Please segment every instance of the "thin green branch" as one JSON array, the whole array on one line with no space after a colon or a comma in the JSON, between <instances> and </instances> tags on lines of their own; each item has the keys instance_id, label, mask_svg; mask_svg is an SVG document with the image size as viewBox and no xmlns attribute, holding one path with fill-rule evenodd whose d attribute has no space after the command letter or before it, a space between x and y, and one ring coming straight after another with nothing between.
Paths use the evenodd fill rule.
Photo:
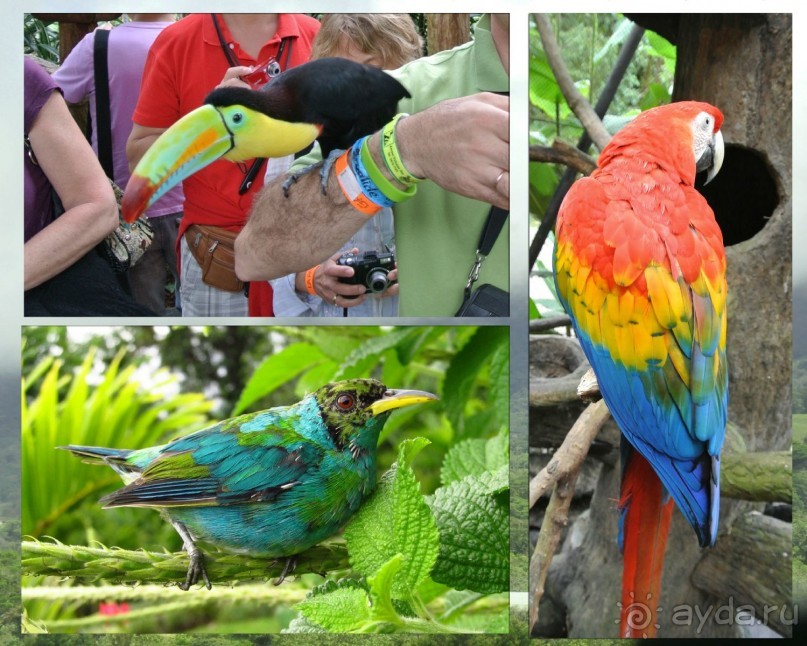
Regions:
<instances>
[{"instance_id":1,"label":"thin green branch","mask_svg":"<svg viewBox=\"0 0 807 646\"><path fill-rule=\"evenodd\" d=\"M75 578L88 581L106 580L118 583L171 583L183 581L187 571L188 559L185 553L155 553L142 550L135 551L104 547L70 546L57 542L22 541L22 571L24 575L35 576L45 575ZM205 566L211 582L216 583L275 578L280 576L285 559L259 558L215 552L206 552ZM349 568L347 550L343 544L331 543L317 546L297 556L295 574L312 573L324 574L336 570L345 570Z\"/></svg>"},{"instance_id":2,"label":"thin green branch","mask_svg":"<svg viewBox=\"0 0 807 646\"><path fill-rule=\"evenodd\" d=\"M167 603L192 597L177 587L153 584L131 586L108 585L98 586L46 586L22 587L22 602L44 601L76 602L86 604L102 603L112 600L118 603L132 601L151 603ZM227 586L218 586L203 595L217 601L236 601L240 603L256 602L265 605L292 605L302 600L308 592L307 588L292 581L279 586L260 584L244 584L231 587Z\"/></svg>"}]
</instances>

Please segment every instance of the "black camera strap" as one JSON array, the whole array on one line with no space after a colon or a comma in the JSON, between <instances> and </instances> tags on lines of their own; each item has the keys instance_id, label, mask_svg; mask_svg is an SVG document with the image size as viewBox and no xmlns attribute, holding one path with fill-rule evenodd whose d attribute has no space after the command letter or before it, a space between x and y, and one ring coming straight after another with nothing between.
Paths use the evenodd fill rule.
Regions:
<instances>
[{"instance_id":1,"label":"black camera strap","mask_svg":"<svg viewBox=\"0 0 807 646\"><path fill-rule=\"evenodd\" d=\"M482 264L491 251L509 215L509 211L496 206L491 206L488 216L482 230L476 253L476 257L469 274L467 283L465 287L465 300L469 299L471 295L474 283L478 280Z\"/></svg>"},{"instance_id":2,"label":"black camera strap","mask_svg":"<svg viewBox=\"0 0 807 646\"><path fill-rule=\"evenodd\" d=\"M239 187L239 195L243 195L250 189L256 178L261 171L266 160L265 158L256 158L245 172L245 176ZM231 67L239 66L240 64L228 45L219 24L216 14L211 14L212 21L218 37L221 48L227 60ZM285 51L286 55L286 69L290 65L292 45L292 40L288 37L283 37L278 48L277 55L275 59L280 67L280 61ZM288 49L286 52L286 45L288 45ZM281 72L284 68L281 65Z\"/></svg>"}]
</instances>

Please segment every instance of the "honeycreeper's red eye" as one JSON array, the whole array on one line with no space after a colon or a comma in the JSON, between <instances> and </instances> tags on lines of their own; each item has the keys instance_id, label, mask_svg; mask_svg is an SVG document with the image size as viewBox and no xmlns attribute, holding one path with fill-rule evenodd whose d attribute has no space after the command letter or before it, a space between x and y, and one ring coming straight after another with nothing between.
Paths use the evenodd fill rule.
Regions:
<instances>
[{"instance_id":1,"label":"honeycreeper's red eye","mask_svg":"<svg viewBox=\"0 0 807 646\"><path fill-rule=\"evenodd\" d=\"M340 410L347 411L353 408L355 403L354 397L350 394L342 394L337 398L336 403Z\"/></svg>"}]
</instances>

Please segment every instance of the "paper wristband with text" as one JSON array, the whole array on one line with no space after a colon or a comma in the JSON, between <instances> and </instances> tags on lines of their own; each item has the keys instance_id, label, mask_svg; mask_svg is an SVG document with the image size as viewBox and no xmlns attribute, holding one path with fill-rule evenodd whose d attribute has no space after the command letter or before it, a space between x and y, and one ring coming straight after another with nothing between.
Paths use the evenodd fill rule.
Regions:
<instances>
[{"instance_id":1,"label":"paper wristband with text","mask_svg":"<svg viewBox=\"0 0 807 646\"><path fill-rule=\"evenodd\" d=\"M337 180L340 188L348 201L355 209L368 216L373 216L382 208L373 202L363 193L360 185L351 168L348 160L350 151L348 150L337 158L334 167Z\"/></svg>"}]
</instances>

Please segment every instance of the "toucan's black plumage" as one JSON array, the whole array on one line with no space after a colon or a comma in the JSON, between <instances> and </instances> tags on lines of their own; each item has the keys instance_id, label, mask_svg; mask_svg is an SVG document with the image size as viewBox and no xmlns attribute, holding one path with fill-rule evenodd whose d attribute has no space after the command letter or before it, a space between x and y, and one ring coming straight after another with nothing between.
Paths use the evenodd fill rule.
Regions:
<instances>
[{"instance_id":1,"label":"toucan's black plumage","mask_svg":"<svg viewBox=\"0 0 807 646\"><path fill-rule=\"evenodd\" d=\"M340 58L326 58L309 62L281 73L259 90L231 87L219 88L210 93L202 106L184 116L159 137L142 158L132 173L122 204L122 214L131 223L175 184L219 159L240 162L259 157L282 157L303 150L316 139L320 143L325 164L321 174L325 188L330 153L350 146L359 138L377 131L395 115L398 102L410 94L399 82L381 70ZM293 175L284 186L284 191L298 177Z\"/></svg>"},{"instance_id":2,"label":"toucan's black plumage","mask_svg":"<svg viewBox=\"0 0 807 646\"><path fill-rule=\"evenodd\" d=\"M404 86L388 74L376 68L341 58L322 58L290 69L282 73L258 90L236 87L226 87L213 90L204 101L215 107L239 105L255 110L275 119L293 123L307 123L320 126L322 131L318 138L324 159L335 149L345 149L361 137L377 131L395 116L398 101L410 95Z\"/></svg>"}]
</instances>

